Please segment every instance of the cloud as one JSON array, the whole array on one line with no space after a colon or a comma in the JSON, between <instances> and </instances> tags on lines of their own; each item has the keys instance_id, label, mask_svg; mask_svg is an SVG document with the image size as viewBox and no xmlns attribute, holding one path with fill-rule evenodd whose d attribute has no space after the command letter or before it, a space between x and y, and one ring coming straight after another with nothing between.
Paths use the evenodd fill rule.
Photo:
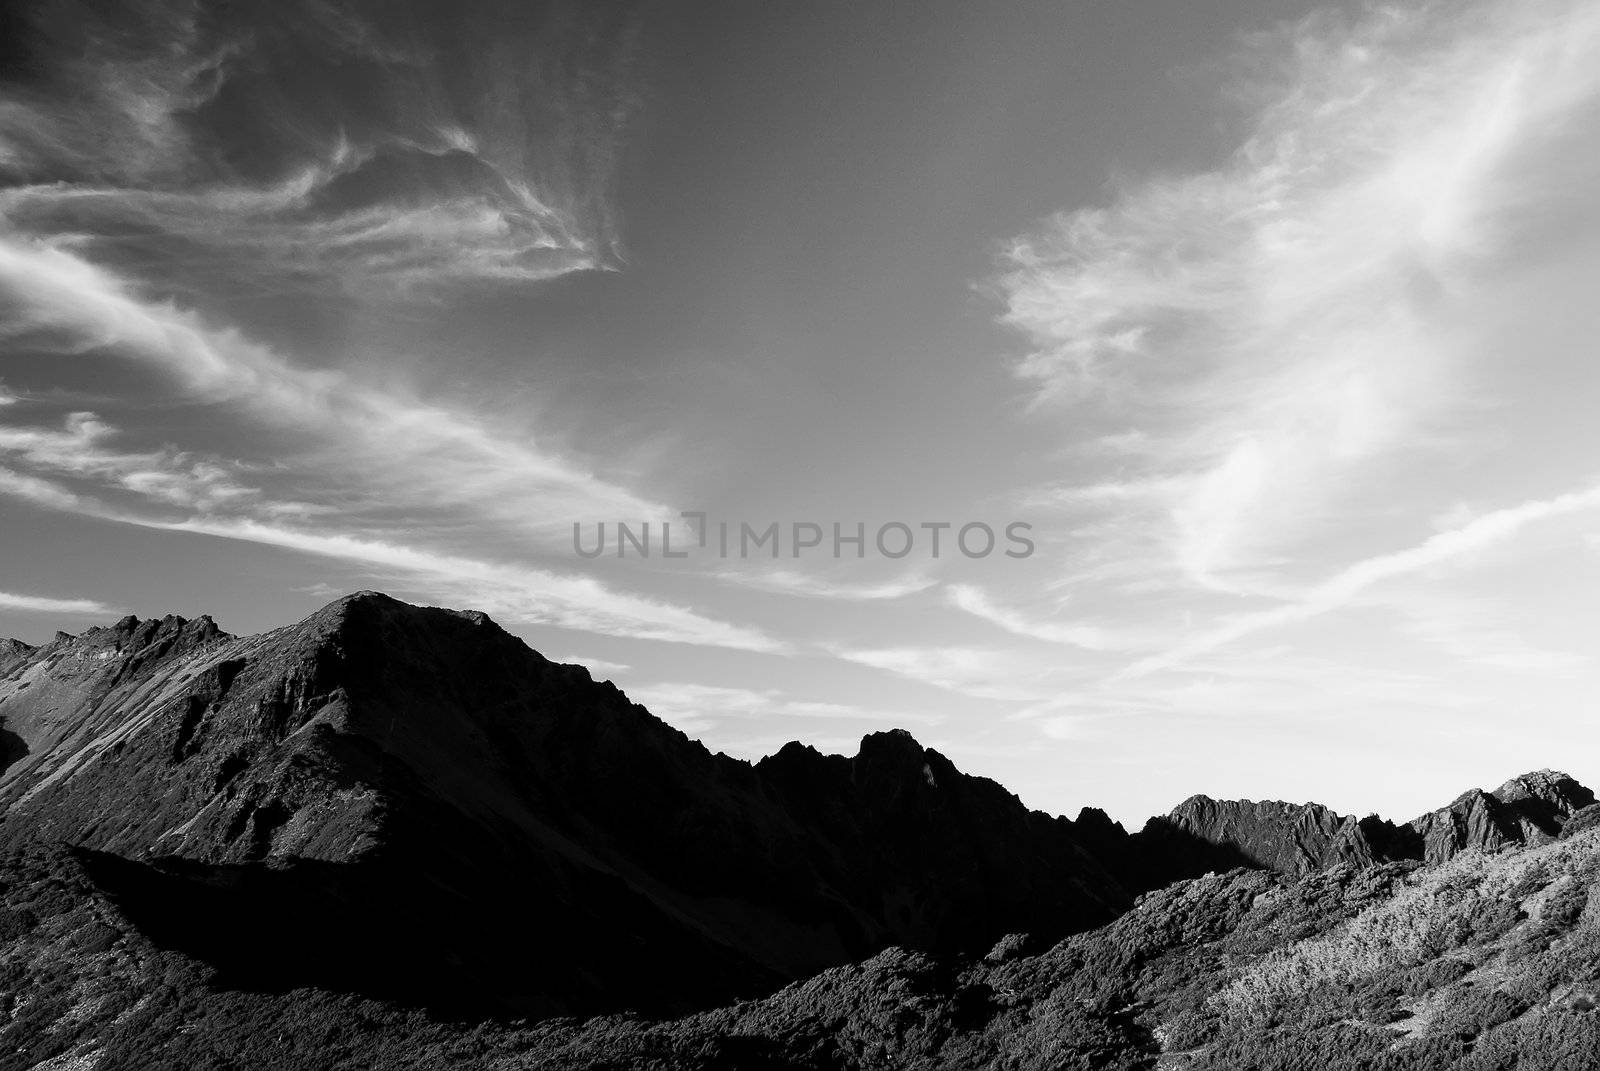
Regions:
<instances>
[{"instance_id":1,"label":"cloud","mask_svg":"<svg viewBox=\"0 0 1600 1071\"><path fill-rule=\"evenodd\" d=\"M909 646L882 648L857 648L836 645L827 648L836 657L934 687L977 699L1034 702L1046 697L1041 688L1042 678L1048 675L1048 667L1042 669L1038 661L1013 651L997 649L954 646Z\"/></svg>"},{"instance_id":2,"label":"cloud","mask_svg":"<svg viewBox=\"0 0 1600 1071\"><path fill-rule=\"evenodd\" d=\"M1121 480L1110 480L1082 484L1066 483L1033 489L1022 496L1021 505L1026 508L1088 509L1133 503L1161 504L1170 499L1173 493L1185 490L1189 485L1187 479L1171 476L1147 476Z\"/></svg>"},{"instance_id":3,"label":"cloud","mask_svg":"<svg viewBox=\"0 0 1600 1071\"><path fill-rule=\"evenodd\" d=\"M547 652L541 652L547 658L554 662L581 665L590 671L596 679L608 679L632 670L632 665L583 655L561 654L554 654Z\"/></svg>"},{"instance_id":4,"label":"cloud","mask_svg":"<svg viewBox=\"0 0 1600 1071\"><path fill-rule=\"evenodd\" d=\"M797 699L777 689L751 689L682 682L664 682L628 689L631 698L683 732L697 734L713 730L749 734L753 723L774 722L772 734L756 739L743 739L742 751L760 750L794 737L796 722L815 721L824 723L859 721L877 725L921 723L934 725L941 720L938 716L921 714L891 714L844 704Z\"/></svg>"},{"instance_id":5,"label":"cloud","mask_svg":"<svg viewBox=\"0 0 1600 1071\"><path fill-rule=\"evenodd\" d=\"M0 453L37 471L94 479L152 501L186 509L208 511L237 507L260 498L260 492L238 481L234 466L168 449L141 451L118 450L110 445L119 432L90 412L69 413L61 430L0 425ZM303 513L313 510L308 504L273 504L277 511Z\"/></svg>"},{"instance_id":6,"label":"cloud","mask_svg":"<svg viewBox=\"0 0 1600 1071\"><path fill-rule=\"evenodd\" d=\"M1111 205L1065 211L1007 246L995 288L1006 306L1002 319L1028 340L1029 352L1015 367L1041 405L1095 403L1138 434L1138 449L1117 481L1063 493L1070 502L1129 503L1129 529L1162 528L1172 567L1197 585L1228 591L1228 572L1339 517L1330 504L1358 492L1380 458L1431 448L1450 414L1468 403L1458 339L1493 298L1482 290L1525 233L1560 207L1579 205L1600 174L1591 107L1600 96L1600 8L1570 0L1373 7L1350 19L1320 15L1250 39L1233 67L1254 72L1231 90L1247 107L1246 131L1228 161L1211 171L1163 175L1123 184Z\"/></svg>"},{"instance_id":7,"label":"cloud","mask_svg":"<svg viewBox=\"0 0 1600 1071\"><path fill-rule=\"evenodd\" d=\"M0 591L0 609L14 610L46 614L109 615L117 613L120 609L95 600L36 596Z\"/></svg>"},{"instance_id":8,"label":"cloud","mask_svg":"<svg viewBox=\"0 0 1600 1071\"><path fill-rule=\"evenodd\" d=\"M268 428L292 434L320 480L341 469L393 502L405 498L439 508L473 504L534 526L553 539L573 520L599 516L658 516L670 512L541 449L524 436L504 435L483 419L371 384L339 371L297 367L275 351L234 331L211 328L199 315L168 304L141 300L125 281L69 252L0 235L0 302L7 315L0 339L68 356L107 354L127 359L174 378L194 401L239 408Z\"/></svg>"},{"instance_id":9,"label":"cloud","mask_svg":"<svg viewBox=\"0 0 1600 1071\"><path fill-rule=\"evenodd\" d=\"M843 601L876 601L898 599L930 589L936 582L918 572L880 582L844 582L789 570L776 570L755 572L727 570L718 574L719 580L756 590L801 597Z\"/></svg>"},{"instance_id":10,"label":"cloud","mask_svg":"<svg viewBox=\"0 0 1600 1071\"><path fill-rule=\"evenodd\" d=\"M265 545L359 565L389 580L428 593L428 597L482 609L509 623L542 624L609 635L775 653L785 649L783 644L760 631L719 621L673 604L617 591L593 579L412 545L392 535L367 535L312 529L287 523L277 515L294 512L280 503L253 506L254 516L183 514L174 519L146 514L62 486L59 482L0 466L0 493L41 507L161 531L192 533ZM171 488L185 486L183 472L136 481L120 480L120 486L168 505L187 496L171 494Z\"/></svg>"},{"instance_id":11,"label":"cloud","mask_svg":"<svg viewBox=\"0 0 1600 1071\"><path fill-rule=\"evenodd\" d=\"M1176 750L1192 776L1195 756L1212 756L1226 763L1229 754L1274 754L1292 766L1296 755L1326 754L1329 747L1346 748L1358 759L1373 738L1388 740L1392 750L1426 749L1428 740L1442 734L1457 737L1473 725L1505 718L1507 697L1493 690L1485 693L1482 680L1462 681L1424 669L1409 670L1374 665L1368 656L1355 661L1300 653L1287 646L1264 651L1218 652L1186 665L1184 674L1115 680L1107 685L1065 689L1050 701L1030 706L1012 717L1025 719L1046 738L1078 742L1088 753L1148 763L1156 752ZM1251 744L1241 752L1235 741L1248 738Z\"/></svg>"},{"instance_id":12,"label":"cloud","mask_svg":"<svg viewBox=\"0 0 1600 1071\"><path fill-rule=\"evenodd\" d=\"M1450 657L1455 663L1545 677L1570 676L1594 663L1591 656L1531 644L1507 618L1511 616L1492 600L1435 592L1406 592L1403 597L1382 598L1375 593L1368 598L1394 609L1402 618L1401 631Z\"/></svg>"},{"instance_id":13,"label":"cloud","mask_svg":"<svg viewBox=\"0 0 1600 1071\"><path fill-rule=\"evenodd\" d=\"M1109 645L1103 628L1084 624L1065 624L1032 620L1014 611L997 605L979 588L969 585L948 585L946 591L950 603L960 609L1013 634L1049 643L1066 645L1087 650L1101 650Z\"/></svg>"},{"instance_id":14,"label":"cloud","mask_svg":"<svg viewBox=\"0 0 1600 1071\"><path fill-rule=\"evenodd\" d=\"M0 493L48 509L99 516L105 509L100 504L65 488L55 482L0 466Z\"/></svg>"},{"instance_id":15,"label":"cloud","mask_svg":"<svg viewBox=\"0 0 1600 1071\"><path fill-rule=\"evenodd\" d=\"M589 577L564 575L527 567L501 564L409 546L388 540L303 530L245 519L223 520L194 518L168 523L142 521L147 527L249 541L388 570L430 592L442 593L510 622L546 624L609 635L769 652L781 651L783 645L755 630L723 623L674 605L615 591Z\"/></svg>"},{"instance_id":16,"label":"cloud","mask_svg":"<svg viewBox=\"0 0 1600 1071\"><path fill-rule=\"evenodd\" d=\"M1162 653L1138 661L1123 670L1120 676L1135 677L1170 668L1259 632L1311 619L1347 606L1373 586L1458 559L1510 539L1531 524L1600 507L1600 485L1487 513L1456 529L1441 532L1409 549L1359 561L1310 589L1294 602L1257 612L1241 614L1213 629L1199 634Z\"/></svg>"},{"instance_id":17,"label":"cloud","mask_svg":"<svg viewBox=\"0 0 1600 1071\"><path fill-rule=\"evenodd\" d=\"M72 0L29 10L23 72L0 89L0 341L26 368L115 384L92 411L60 412L61 393L0 391L7 417L25 408L34 425L0 425L0 494L46 508L110 521L263 544L349 563L406 585L520 620L625 636L773 651L782 646L764 634L539 563L565 542L574 519L665 516L673 511L594 471L525 420L412 392L391 365L352 371L342 334L322 352L297 354L230 325L238 308L265 297L342 317L380 302L406 316L489 282L521 283L621 262L621 241L609 204L619 139L634 105L630 70L639 11L628 2L599 14L583 3L503 4L487 18L463 18L446 4L306 1L220 12L143 0L118 10Z\"/></svg>"},{"instance_id":18,"label":"cloud","mask_svg":"<svg viewBox=\"0 0 1600 1071\"><path fill-rule=\"evenodd\" d=\"M25 40L33 76L0 96L0 167L15 178L0 205L9 222L35 235L67 238L107 256L125 256L132 235L160 234L166 255L153 267L174 283L213 289L222 282L318 293L330 285L360 294L409 293L467 282L528 281L618 263L620 243L607 204L620 135L632 107L629 71L637 20L627 6L602 18L578 4L503 5L492 19L462 18L424 2L330 4L308 0L215 13L147 0L116 16L93 4L67 2L31 12Z\"/></svg>"}]
</instances>

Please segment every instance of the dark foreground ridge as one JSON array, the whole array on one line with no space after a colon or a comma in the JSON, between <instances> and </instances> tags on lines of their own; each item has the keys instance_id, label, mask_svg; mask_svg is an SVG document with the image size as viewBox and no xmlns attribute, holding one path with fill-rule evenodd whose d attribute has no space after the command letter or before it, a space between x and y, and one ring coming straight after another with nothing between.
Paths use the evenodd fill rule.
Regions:
<instances>
[{"instance_id":1,"label":"dark foreground ridge","mask_svg":"<svg viewBox=\"0 0 1600 1071\"><path fill-rule=\"evenodd\" d=\"M362 592L283 630L238 639L206 619L126 620L38 647L0 642L0 998L0 1070L229 1067L1088 1067L1600 1067L1595 1025L1600 906L1586 907L1600 864L1600 809L1587 789L1557 772L1532 773L1404 824L1339 816L1320 806L1193 798L1131 835L1093 808L1071 821L1030 811L996 783L967 775L902 731L869 735L850 759L792 744L754 765L711 753L577 667L550 663L481 614L415 607Z\"/></svg>"}]
</instances>

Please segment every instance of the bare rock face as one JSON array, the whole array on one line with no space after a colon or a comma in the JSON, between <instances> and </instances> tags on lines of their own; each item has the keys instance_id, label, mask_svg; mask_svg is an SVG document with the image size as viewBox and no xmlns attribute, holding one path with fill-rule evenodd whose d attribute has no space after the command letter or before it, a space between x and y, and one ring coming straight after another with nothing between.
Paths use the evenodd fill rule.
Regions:
<instances>
[{"instance_id":1,"label":"bare rock face","mask_svg":"<svg viewBox=\"0 0 1600 1071\"><path fill-rule=\"evenodd\" d=\"M1430 863L1442 862L1465 849L1494 850L1508 845L1545 843L1558 837L1570 816L1595 802L1594 793L1567 775L1549 769L1514 778L1490 793L1475 789L1468 791L1444 808L1413 820L1410 825L1423 840L1423 858Z\"/></svg>"},{"instance_id":2,"label":"bare rock face","mask_svg":"<svg viewBox=\"0 0 1600 1071\"><path fill-rule=\"evenodd\" d=\"M1174 880L1241 866L1257 866L1295 878L1345 863L1360 868L1409 859L1440 863L1470 847L1491 852L1510 845L1543 844L1557 838L1574 814L1594 803L1595 795L1564 773L1540 770L1513 778L1492 792L1472 788L1441 809L1401 825L1372 814L1361 819L1337 814L1320 804L1284 804L1275 800L1217 800L1192 795L1166 815L1153 818L1131 840L1128 885L1154 888Z\"/></svg>"},{"instance_id":3,"label":"bare rock face","mask_svg":"<svg viewBox=\"0 0 1600 1071\"><path fill-rule=\"evenodd\" d=\"M1218 801L1202 795L1189 798L1167 815L1151 819L1137 837L1139 851L1147 866L1155 870L1149 885L1238 866L1262 867L1295 878L1342 864L1365 867L1408 856L1407 838L1398 835L1395 827L1379 819L1342 816L1319 803L1293 804L1276 801Z\"/></svg>"},{"instance_id":4,"label":"bare rock face","mask_svg":"<svg viewBox=\"0 0 1600 1071\"><path fill-rule=\"evenodd\" d=\"M1442 863L1465 849L1494 851L1508 846L1542 844L1557 838L1573 815L1596 801L1592 792L1564 773L1542 770L1514 778L1492 792L1471 789L1446 806L1403 825L1372 816L1357 820L1316 803L1295 804L1273 801L1218 801L1202 795L1189 798L1167 815L1151 819L1132 840L1130 863L1138 872L1123 878L1135 887L1157 887L1169 881L1238 866L1261 867L1294 878L1343 864L1363 867L1408 860Z\"/></svg>"},{"instance_id":5,"label":"bare rock face","mask_svg":"<svg viewBox=\"0 0 1600 1071\"><path fill-rule=\"evenodd\" d=\"M34 650L33 646L14 639L0 639L0 673L4 673L13 666L29 657Z\"/></svg>"},{"instance_id":6,"label":"bare rock face","mask_svg":"<svg viewBox=\"0 0 1600 1071\"><path fill-rule=\"evenodd\" d=\"M208 619L127 620L34 649L16 644L0 653L0 727L6 764L0 772L0 847L55 840L100 853L102 879L138 925L247 985L317 985L442 1006L542 1015L628 1007L676 1011L770 991L786 981L899 944L941 951L981 951L1009 931L1061 935L1107 921L1131 902L1130 893L1077 842L1072 822L1029 811L995 783L967 776L903 732L869 735L855 758L824 756L796 744L755 766L708 752L581 668L549 662L481 614L417 608L371 592L337 601L298 624L254 637L230 637Z\"/></svg>"}]
</instances>

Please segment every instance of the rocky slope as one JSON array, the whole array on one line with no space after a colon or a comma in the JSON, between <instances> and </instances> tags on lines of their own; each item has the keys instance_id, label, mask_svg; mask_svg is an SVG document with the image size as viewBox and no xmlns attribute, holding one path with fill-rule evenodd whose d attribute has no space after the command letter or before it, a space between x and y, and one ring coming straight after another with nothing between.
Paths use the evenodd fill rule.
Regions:
<instances>
[{"instance_id":1,"label":"rocky slope","mask_svg":"<svg viewBox=\"0 0 1600 1071\"><path fill-rule=\"evenodd\" d=\"M672 1010L771 991L783 982L899 944L940 952L980 949L1011 929L1057 936L1106 921L1132 902L1128 891L1078 843L1072 822L1029 811L995 783L966 776L903 733L872 734L852 759L792 746L754 766L706 751L579 667L550 663L480 614L416 608L370 592L339 601L297 625L254 637L229 637L206 618L123 622L14 653L0 677L0 718L9 760L0 776L0 846L63 841L131 862L108 869L105 884L144 929L213 963L242 985L317 984L437 1006L547 1014L626 1007Z\"/></svg>"},{"instance_id":2,"label":"rocky slope","mask_svg":"<svg viewBox=\"0 0 1600 1071\"><path fill-rule=\"evenodd\" d=\"M266 993L227 986L210 964L151 940L103 885L110 858L68 849L30 849L0 863L0 1071L156 1071L198 1068L436 1069L444 1067L506 1071L674 1071L709 1068L808 1071L1108 1071L1112 1069L1318 1071L1575 1071L1600 1065L1600 829L1588 828L1565 839L1491 854L1471 849L1436 867L1407 861L1363 869L1344 863L1293 881L1264 870L1240 869L1190 880L1147 895L1114 923L1031 952L1021 935L1005 938L984 956L937 956L895 948L784 988L768 997L669 1020L618 1015L537 1023L454 1022L384 1002L314 987Z\"/></svg>"}]
</instances>

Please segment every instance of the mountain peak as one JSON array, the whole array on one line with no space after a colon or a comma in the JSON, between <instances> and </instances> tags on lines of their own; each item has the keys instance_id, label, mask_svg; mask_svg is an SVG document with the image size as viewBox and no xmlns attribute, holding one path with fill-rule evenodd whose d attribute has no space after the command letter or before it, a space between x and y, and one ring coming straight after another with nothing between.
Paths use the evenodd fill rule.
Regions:
<instances>
[{"instance_id":1,"label":"mountain peak","mask_svg":"<svg viewBox=\"0 0 1600 1071\"><path fill-rule=\"evenodd\" d=\"M1504 802L1525 798L1534 798L1550 800L1563 799L1585 799L1578 806L1585 806L1594 800L1593 793L1566 773L1546 768L1521 775L1508 780L1490 794Z\"/></svg>"},{"instance_id":2,"label":"mountain peak","mask_svg":"<svg viewBox=\"0 0 1600 1071\"><path fill-rule=\"evenodd\" d=\"M521 647L527 646L506 632L486 614L481 611L414 605L373 590L362 590L345 595L325 605L289 629L304 634L320 636L344 635L375 630L400 630L459 627L458 623L463 622L515 641Z\"/></svg>"},{"instance_id":3,"label":"mountain peak","mask_svg":"<svg viewBox=\"0 0 1600 1071\"><path fill-rule=\"evenodd\" d=\"M859 746L858 757L890 755L901 755L918 759L924 755L925 749L909 730L901 728L895 728L887 730L869 733L863 736Z\"/></svg>"},{"instance_id":4,"label":"mountain peak","mask_svg":"<svg viewBox=\"0 0 1600 1071\"><path fill-rule=\"evenodd\" d=\"M422 607L400 601L383 593L371 590L363 590L344 595L324 605L309 615L298 624L299 628L323 626L335 630L348 620L385 614L407 614L422 611Z\"/></svg>"}]
</instances>

